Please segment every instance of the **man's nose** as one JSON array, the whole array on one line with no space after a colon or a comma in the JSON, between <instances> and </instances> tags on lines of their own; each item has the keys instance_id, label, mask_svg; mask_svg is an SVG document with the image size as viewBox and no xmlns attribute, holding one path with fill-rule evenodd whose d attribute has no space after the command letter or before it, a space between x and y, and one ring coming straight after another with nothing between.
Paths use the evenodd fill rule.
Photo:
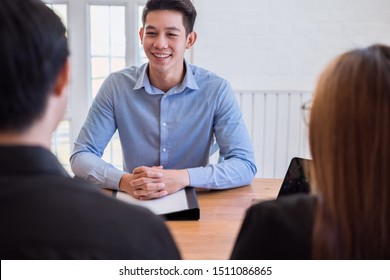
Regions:
<instances>
[{"instance_id":1,"label":"man's nose","mask_svg":"<svg viewBox=\"0 0 390 280\"><path fill-rule=\"evenodd\" d=\"M167 48L167 40L165 36L161 35L160 35L158 36L157 36L155 41L154 43L154 47L158 48L160 49Z\"/></svg>"}]
</instances>

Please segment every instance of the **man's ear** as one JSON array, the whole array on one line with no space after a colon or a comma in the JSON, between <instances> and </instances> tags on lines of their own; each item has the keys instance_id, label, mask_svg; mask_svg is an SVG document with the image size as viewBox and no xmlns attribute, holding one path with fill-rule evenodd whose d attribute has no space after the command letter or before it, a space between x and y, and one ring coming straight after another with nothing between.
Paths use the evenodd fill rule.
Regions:
<instances>
[{"instance_id":1,"label":"man's ear","mask_svg":"<svg viewBox=\"0 0 390 280\"><path fill-rule=\"evenodd\" d=\"M60 96L63 92L65 87L67 86L69 80L69 76L70 66L69 59L67 59L62 68L57 76L54 89L54 93L56 96Z\"/></svg>"},{"instance_id":2,"label":"man's ear","mask_svg":"<svg viewBox=\"0 0 390 280\"><path fill-rule=\"evenodd\" d=\"M143 44L143 38L144 30L142 26L139 31L139 35L141 44Z\"/></svg>"},{"instance_id":3,"label":"man's ear","mask_svg":"<svg viewBox=\"0 0 390 280\"><path fill-rule=\"evenodd\" d=\"M187 38L186 49L188 49L193 48L191 47L195 44L197 37L197 36L196 32L190 32L192 33L188 34Z\"/></svg>"}]
</instances>

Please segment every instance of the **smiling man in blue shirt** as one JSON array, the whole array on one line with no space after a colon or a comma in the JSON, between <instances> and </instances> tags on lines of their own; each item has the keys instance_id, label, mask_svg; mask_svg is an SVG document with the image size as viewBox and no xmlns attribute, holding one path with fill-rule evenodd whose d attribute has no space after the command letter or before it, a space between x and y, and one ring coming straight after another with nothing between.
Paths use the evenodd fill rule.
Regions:
<instances>
[{"instance_id":1,"label":"smiling man in blue shirt","mask_svg":"<svg viewBox=\"0 0 390 280\"><path fill-rule=\"evenodd\" d=\"M197 37L193 29L196 16L196 11L190 0L148 0L143 13L143 26L140 31L140 37L149 63L136 67L126 68L109 76L103 84L94 101L87 118L76 141L71 160L72 169L75 174L102 187L124 191L139 199L153 199L173 193L187 186L217 189L224 189L250 184L256 172L253 148L232 88L227 81L206 70L190 64L184 58L185 50L193 47ZM104 150L116 130L118 130L123 152L124 171L118 169L100 159ZM220 148L220 154L224 159L223 163L209 164L209 152L215 138Z\"/></svg>"}]
</instances>

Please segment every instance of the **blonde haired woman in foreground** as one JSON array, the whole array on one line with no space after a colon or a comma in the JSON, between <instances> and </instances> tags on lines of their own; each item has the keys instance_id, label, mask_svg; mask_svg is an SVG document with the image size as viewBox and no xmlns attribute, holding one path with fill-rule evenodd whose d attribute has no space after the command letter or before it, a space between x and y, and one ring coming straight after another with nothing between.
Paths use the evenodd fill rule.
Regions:
<instances>
[{"instance_id":1,"label":"blonde haired woman in foreground","mask_svg":"<svg viewBox=\"0 0 390 280\"><path fill-rule=\"evenodd\" d=\"M390 72L390 47L382 45L374 45L366 48L356 49L343 54L330 63L321 76L315 90L311 109L309 127L309 138L313 164L311 170L315 177L312 183L316 190L316 194L308 195L296 195L255 205L249 208L232 253L232 259L390 259Z\"/></svg>"}]
</instances>

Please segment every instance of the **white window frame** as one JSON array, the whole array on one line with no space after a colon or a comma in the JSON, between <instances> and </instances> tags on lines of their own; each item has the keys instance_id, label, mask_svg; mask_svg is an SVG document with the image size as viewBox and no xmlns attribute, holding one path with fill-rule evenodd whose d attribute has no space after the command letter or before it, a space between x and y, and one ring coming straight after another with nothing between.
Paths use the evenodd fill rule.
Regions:
<instances>
[{"instance_id":1,"label":"white window frame","mask_svg":"<svg viewBox=\"0 0 390 280\"><path fill-rule=\"evenodd\" d=\"M147 0L43 0L44 3L51 4L63 4L67 5L67 20L68 38L71 55L70 56L71 73L70 74L70 81L68 89L69 93L69 107L63 119L69 121L70 125L70 149L73 149L73 144L84 122L92 102L92 96L90 83L91 77L90 59L89 8L92 5L119 5L125 7L126 56L126 65L134 65L138 60L138 22L138 5L144 5Z\"/></svg>"}]
</instances>

